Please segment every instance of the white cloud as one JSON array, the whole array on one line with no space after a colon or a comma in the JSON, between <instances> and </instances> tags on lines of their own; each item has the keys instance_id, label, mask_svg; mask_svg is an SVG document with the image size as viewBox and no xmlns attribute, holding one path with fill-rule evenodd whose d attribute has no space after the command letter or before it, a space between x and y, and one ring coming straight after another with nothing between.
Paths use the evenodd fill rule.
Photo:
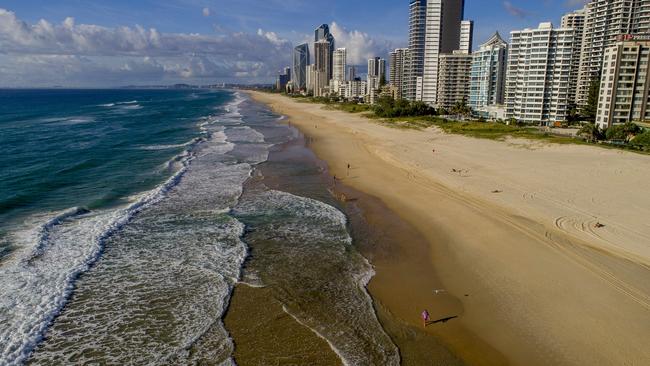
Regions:
<instances>
[{"instance_id":1,"label":"white cloud","mask_svg":"<svg viewBox=\"0 0 650 366\"><path fill-rule=\"evenodd\" d=\"M210 79L250 82L269 81L284 66L290 62L291 44L273 32L259 30L256 34L238 33L215 36L181 33L162 33L154 29L145 29L141 26L109 28L95 25L77 24L73 18L67 18L60 25L41 20L34 24L29 24L17 18L13 12L0 9L0 60L4 67L0 69L0 86L29 86L35 80L50 84L60 84L97 82L130 83L142 81L153 82L166 82L189 81L204 82ZM6 69L15 75L4 75Z\"/></svg>"},{"instance_id":2,"label":"white cloud","mask_svg":"<svg viewBox=\"0 0 650 366\"><path fill-rule=\"evenodd\" d=\"M202 9L202 12L203 16L208 17L210 16L211 12L210 8L209 8L206 7Z\"/></svg>"},{"instance_id":3,"label":"white cloud","mask_svg":"<svg viewBox=\"0 0 650 366\"><path fill-rule=\"evenodd\" d=\"M336 47L342 47L347 49L347 54L348 64L365 65L368 59L377 56L382 57L386 57L391 50L395 48L391 42L383 40L374 39L367 34L357 30L349 31L345 28L334 21L330 26L330 30L335 39Z\"/></svg>"}]
</instances>

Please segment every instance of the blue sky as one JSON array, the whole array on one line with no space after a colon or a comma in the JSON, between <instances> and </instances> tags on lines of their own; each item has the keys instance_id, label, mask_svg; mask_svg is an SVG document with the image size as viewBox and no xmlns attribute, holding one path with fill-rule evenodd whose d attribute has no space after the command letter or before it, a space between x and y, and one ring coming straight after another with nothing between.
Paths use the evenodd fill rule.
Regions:
<instances>
[{"instance_id":1,"label":"blue sky","mask_svg":"<svg viewBox=\"0 0 650 366\"><path fill-rule=\"evenodd\" d=\"M360 50L350 56L355 63L372 54L384 55L391 48L405 46L408 32L408 0L331 0L327 2L310 0L113 0L109 1L87 0L0 0L0 31L0 86L60 85L81 86L133 83L220 81L262 82L271 80L275 72L289 60L285 56L291 45L309 39L313 28L321 23L336 23L336 31L343 46L355 47ZM506 38L510 30L536 26L540 21L551 21L557 25L562 14L582 6L583 0L540 0L536 1L466 0L466 18L475 20L475 45L485 40L497 29Z\"/></svg>"}]
</instances>

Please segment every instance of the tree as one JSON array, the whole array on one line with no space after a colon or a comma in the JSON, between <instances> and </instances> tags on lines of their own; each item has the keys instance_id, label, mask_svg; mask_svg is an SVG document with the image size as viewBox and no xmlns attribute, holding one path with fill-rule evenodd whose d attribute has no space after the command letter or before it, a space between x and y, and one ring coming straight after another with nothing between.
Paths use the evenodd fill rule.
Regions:
<instances>
[{"instance_id":1,"label":"tree","mask_svg":"<svg viewBox=\"0 0 650 366\"><path fill-rule=\"evenodd\" d=\"M640 134L635 137L631 142L632 144L643 147L644 150L649 151L650 149L650 131L646 131L646 132Z\"/></svg>"},{"instance_id":2,"label":"tree","mask_svg":"<svg viewBox=\"0 0 650 366\"><path fill-rule=\"evenodd\" d=\"M458 101L451 109L452 114L453 114L465 117L471 115L471 108L467 105L465 100L461 100L463 101Z\"/></svg>"},{"instance_id":3,"label":"tree","mask_svg":"<svg viewBox=\"0 0 650 366\"><path fill-rule=\"evenodd\" d=\"M586 121L595 122L598 106L598 101L600 90L600 76L592 78L589 88L588 94L587 103L583 109L583 115Z\"/></svg>"},{"instance_id":4,"label":"tree","mask_svg":"<svg viewBox=\"0 0 650 366\"><path fill-rule=\"evenodd\" d=\"M587 123L582 127L578 133L579 136L585 137L588 141L593 142L599 141L605 139L605 132L598 127L595 123Z\"/></svg>"},{"instance_id":5,"label":"tree","mask_svg":"<svg viewBox=\"0 0 650 366\"><path fill-rule=\"evenodd\" d=\"M641 132L640 127L635 124L631 122L626 122L628 123L613 126L607 130L606 135L607 140L623 140L627 142L634 138L634 137Z\"/></svg>"}]
</instances>

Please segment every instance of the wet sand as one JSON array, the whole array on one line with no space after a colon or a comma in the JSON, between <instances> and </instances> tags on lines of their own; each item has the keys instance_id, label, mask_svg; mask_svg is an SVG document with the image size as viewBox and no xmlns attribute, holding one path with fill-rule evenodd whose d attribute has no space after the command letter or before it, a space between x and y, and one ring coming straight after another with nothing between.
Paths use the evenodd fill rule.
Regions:
<instances>
[{"instance_id":1,"label":"wet sand","mask_svg":"<svg viewBox=\"0 0 650 366\"><path fill-rule=\"evenodd\" d=\"M376 267L377 274L369 286L380 312L415 329L421 328L419 313L424 306L436 317L459 316L444 323L426 328L432 339L450 349L451 353L469 364L562 365L645 365L650 357L650 288L648 198L638 184L650 178L650 162L646 156L581 146L549 146L521 140L498 142L446 135L434 129L423 131L402 131L381 126L362 117L297 102L281 96L254 93L254 98L271 106L312 139L311 148L346 185L377 198L423 237L426 245L401 240L397 246L376 252L362 250ZM405 355L412 349L398 341L399 327L384 325ZM594 218L605 221L606 229L597 232L591 224ZM458 167L466 173L451 173ZM353 165L348 177L347 164Z\"/></svg>"}]
</instances>

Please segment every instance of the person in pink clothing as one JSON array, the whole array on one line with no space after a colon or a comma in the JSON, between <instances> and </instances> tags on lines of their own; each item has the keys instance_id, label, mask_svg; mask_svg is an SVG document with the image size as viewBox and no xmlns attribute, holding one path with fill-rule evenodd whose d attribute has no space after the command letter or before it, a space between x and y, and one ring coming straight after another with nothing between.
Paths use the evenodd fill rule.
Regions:
<instances>
[{"instance_id":1,"label":"person in pink clothing","mask_svg":"<svg viewBox=\"0 0 650 366\"><path fill-rule=\"evenodd\" d=\"M427 325L427 323L430 319L430 315L426 309L422 312L421 316L423 321L423 326L426 327Z\"/></svg>"}]
</instances>

